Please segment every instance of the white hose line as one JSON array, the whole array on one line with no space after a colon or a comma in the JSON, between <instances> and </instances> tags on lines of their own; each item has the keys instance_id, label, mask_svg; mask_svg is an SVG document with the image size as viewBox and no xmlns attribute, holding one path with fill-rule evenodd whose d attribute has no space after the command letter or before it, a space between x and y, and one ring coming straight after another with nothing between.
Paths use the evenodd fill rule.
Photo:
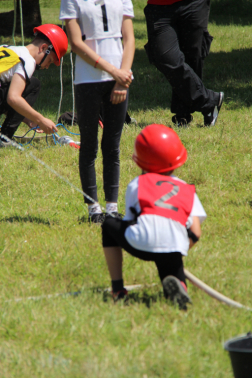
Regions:
<instances>
[{"instance_id":1,"label":"white hose line","mask_svg":"<svg viewBox=\"0 0 252 378\"><path fill-rule=\"evenodd\" d=\"M72 127L74 123L75 111L75 100L74 83L74 72L73 55L71 50L70 54L71 68L72 90L72 120L71 125Z\"/></svg>"},{"instance_id":2,"label":"white hose line","mask_svg":"<svg viewBox=\"0 0 252 378\"><path fill-rule=\"evenodd\" d=\"M57 172L55 170L40 159L35 156L32 152L28 151L13 140L9 139L8 137L3 134L0 133L0 136L4 137L5 140L10 143L11 146L16 148L16 149L20 150L25 153L26 157L30 157L35 160L40 164L44 166L51 172L57 176L59 178L66 183L71 187L80 193L85 197L95 204L96 202L93 198L87 195L84 191L80 189L69 181L64 177ZM108 212L105 208L100 205L102 210L106 211L111 217L115 218L115 217L112 213Z\"/></svg>"},{"instance_id":3,"label":"white hose line","mask_svg":"<svg viewBox=\"0 0 252 378\"><path fill-rule=\"evenodd\" d=\"M33 296L25 297L15 298L3 301L5 302L3 303L18 302L19 302L27 300L34 300L34 301L38 300L54 298L61 296L70 296L70 295L74 296L80 294L70 293L53 293L55 294L50 294L37 296Z\"/></svg>"},{"instance_id":4,"label":"white hose line","mask_svg":"<svg viewBox=\"0 0 252 378\"><path fill-rule=\"evenodd\" d=\"M252 309L237 302L232 300L229 298L221 294L207 285L192 274L186 269L184 269L185 274L188 280L194 285L204 291L209 295L215 299L228 305L239 308L243 308L247 310L252 311ZM32 300L36 301L38 300L55 298L57 297L76 296L82 293L84 291L77 291L79 292L67 293L57 293L45 295L24 297L7 300L3 303L14 302L19 302L27 300ZM125 288L129 291L140 289L144 287L152 287L157 285L155 284L147 285L138 284L134 285L126 285ZM110 292L112 288L106 288L102 291L106 292Z\"/></svg>"},{"instance_id":5,"label":"white hose line","mask_svg":"<svg viewBox=\"0 0 252 378\"><path fill-rule=\"evenodd\" d=\"M185 274L187 278L191 283L205 292L210 296L218 300L219 301L231 306L239 308L243 308L247 310L252 311L252 309L237 302L227 297L213 289L202 281L200 280L191 273L186 269L184 269Z\"/></svg>"},{"instance_id":6,"label":"white hose line","mask_svg":"<svg viewBox=\"0 0 252 378\"><path fill-rule=\"evenodd\" d=\"M19 302L27 300L33 300L35 301L45 299L49 299L58 297L77 296L84 292L82 291L84 290L81 291L65 293L57 293L44 295L36 296L23 297L10 299L9 300L5 300L4 303L15 302ZM156 284L145 285L139 284L135 284L137 285L126 285L125 288L129 291L130 291L143 288L144 287L152 287L156 285ZM102 292L111 292L111 288L106 288L102 290L104 291Z\"/></svg>"}]
</instances>

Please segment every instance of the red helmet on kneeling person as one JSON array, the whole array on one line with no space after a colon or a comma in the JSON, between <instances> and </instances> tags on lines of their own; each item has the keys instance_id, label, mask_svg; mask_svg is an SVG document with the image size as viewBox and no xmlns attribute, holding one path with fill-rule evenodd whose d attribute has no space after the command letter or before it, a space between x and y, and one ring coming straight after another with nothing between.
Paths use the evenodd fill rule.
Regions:
<instances>
[{"instance_id":1,"label":"red helmet on kneeling person","mask_svg":"<svg viewBox=\"0 0 252 378\"><path fill-rule=\"evenodd\" d=\"M136 164L142 169L148 172L158 173L169 172L179 167L184 164L187 158L187 151L176 132L162 124L151 124L143 129L137 137L135 141L134 152L132 157Z\"/></svg>"}]
</instances>

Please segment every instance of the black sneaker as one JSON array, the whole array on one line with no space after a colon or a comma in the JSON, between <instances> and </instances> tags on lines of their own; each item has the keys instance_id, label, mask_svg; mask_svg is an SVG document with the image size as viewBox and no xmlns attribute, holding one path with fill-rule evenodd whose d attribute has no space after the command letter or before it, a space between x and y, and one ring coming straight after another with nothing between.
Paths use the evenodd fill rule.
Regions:
<instances>
[{"instance_id":1,"label":"black sneaker","mask_svg":"<svg viewBox=\"0 0 252 378\"><path fill-rule=\"evenodd\" d=\"M187 310L187 308L186 304L188 303L192 303L190 298L187 292L180 281L176 277L172 276L168 276L164 278L162 282L165 298L170 299L175 305L178 304L179 308L183 310Z\"/></svg>"},{"instance_id":2,"label":"black sneaker","mask_svg":"<svg viewBox=\"0 0 252 378\"><path fill-rule=\"evenodd\" d=\"M193 120L193 116L190 114L182 116L178 115L174 115L172 118L172 122L178 127L187 127Z\"/></svg>"},{"instance_id":3,"label":"black sneaker","mask_svg":"<svg viewBox=\"0 0 252 378\"><path fill-rule=\"evenodd\" d=\"M104 222L105 218L105 214L103 213L95 213L91 215L89 215L88 220L89 222L93 223L97 223L102 224Z\"/></svg>"},{"instance_id":4,"label":"black sneaker","mask_svg":"<svg viewBox=\"0 0 252 378\"><path fill-rule=\"evenodd\" d=\"M204 116L204 125L210 127L215 125L224 99L224 93L222 92L220 92L219 97L219 102L217 106L215 106L209 114Z\"/></svg>"},{"instance_id":5,"label":"black sneaker","mask_svg":"<svg viewBox=\"0 0 252 378\"><path fill-rule=\"evenodd\" d=\"M129 116L128 112L126 113L125 122L127 124L133 124L131 123L137 124L137 120L136 119Z\"/></svg>"}]
</instances>

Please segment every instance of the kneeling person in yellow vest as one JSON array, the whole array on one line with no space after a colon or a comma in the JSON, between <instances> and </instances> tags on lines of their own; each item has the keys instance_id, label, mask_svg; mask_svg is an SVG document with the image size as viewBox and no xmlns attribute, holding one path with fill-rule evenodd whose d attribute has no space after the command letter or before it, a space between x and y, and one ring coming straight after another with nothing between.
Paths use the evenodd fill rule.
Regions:
<instances>
[{"instance_id":1,"label":"kneeling person in yellow vest","mask_svg":"<svg viewBox=\"0 0 252 378\"><path fill-rule=\"evenodd\" d=\"M68 45L67 37L64 31L58 26L51 24L45 24L34 28L35 38L28 46L8 46L6 45L0 46L0 114L7 114L0 132L10 138L12 138L19 125L25 118L39 126L46 134L51 134L57 131L56 125L52 121L33 109L33 106L38 96L40 88L40 82L37 78L31 77L36 69L47 69L52 62L59 67L61 57L66 53Z\"/></svg>"}]
</instances>

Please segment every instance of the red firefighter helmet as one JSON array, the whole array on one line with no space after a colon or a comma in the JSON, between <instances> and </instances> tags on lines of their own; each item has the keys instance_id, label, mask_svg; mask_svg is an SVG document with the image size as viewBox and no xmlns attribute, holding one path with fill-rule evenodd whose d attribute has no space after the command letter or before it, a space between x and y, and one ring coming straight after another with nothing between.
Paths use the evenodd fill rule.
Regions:
<instances>
[{"instance_id":1,"label":"red firefighter helmet","mask_svg":"<svg viewBox=\"0 0 252 378\"><path fill-rule=\"evenodd\" d=\"M151 124L143 129L141 133L137 137L135 141L134 152L132 157L136 164L142 169L149 172L159 173L171 171L184 164L187 158L187 152L176 132L162 124Z\"/></svg>"},{"instance_id":2,"label":"red firefighter helmet","mask_svg":"<svg viewBox=\"0 0 252 378\"><path fill-rule=\"evenodd\" d=\"M43 24L43 25L36 27L33 30L35 35L35 37L37 33L41 33L45 35L51 42L54 49L57 57L57 61L54 62L56 66L60 66L60 60L65 54L67 50L68 46L68 40L65 32L59 26L52 24Z\"/></svg>"}]
</instances>

